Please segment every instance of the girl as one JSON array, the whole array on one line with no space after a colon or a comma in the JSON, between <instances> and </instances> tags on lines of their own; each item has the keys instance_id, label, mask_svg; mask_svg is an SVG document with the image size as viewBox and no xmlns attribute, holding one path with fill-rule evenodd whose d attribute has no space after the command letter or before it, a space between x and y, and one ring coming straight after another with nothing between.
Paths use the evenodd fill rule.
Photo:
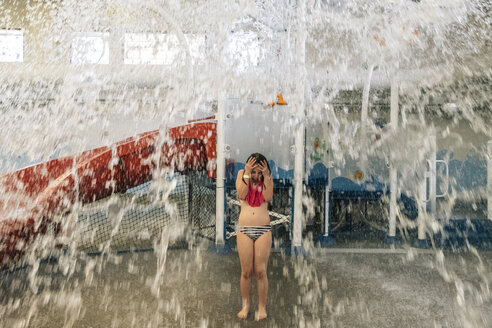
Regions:
<instances>
[{"instance_id":1,"label":"girl","mask_svg":"<svg viewBox=\"0 0 492 328\"><path fill-rule=\"evenodd\" d=\"M267 271L267 265L271 249L272 239L270 220L268 212L268 204L273 198L273 182L267 159L261 154L255 153L249 156L244 169L239 171L236 181L236 190L241 203L241 210L237 227L237 246L241 267L240 285L242 300L242 308L238 315L240 319L245 319L249 313L250 301L251 277L254 271L257 280L258 292L258 307L257 320L267 318L266 305L268 288Z\"/></svg>"}]
</instances>

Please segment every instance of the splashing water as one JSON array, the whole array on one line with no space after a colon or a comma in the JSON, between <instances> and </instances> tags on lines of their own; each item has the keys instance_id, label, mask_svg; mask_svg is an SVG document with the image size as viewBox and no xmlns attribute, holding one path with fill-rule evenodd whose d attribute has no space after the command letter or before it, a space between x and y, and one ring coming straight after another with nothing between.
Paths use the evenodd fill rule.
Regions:
<instances>
[{"instance_id":1,"label":"splashing water","mask_svg":"<svg viewBox=\"0 0 492 328\"><path fill-rule=\"evenodd\" d=\"M221 94L226 94L228 115L225 125L230 159L243 163L250 149L263 151L283 169L293 169L293 135L301 122L306 128L306 172L319 162L330 168L330 178L346 178L359 187L367 183L390 185L390 170L397 170L397 193L415 201L419 218L411 217L402 206L396 209L398 235L402 237L402 248L374 249L368 234L329 250L314 247L312 235L321 204L310 194L305 194L305 247L312 255L305 258L289 257L277 246L271 255L269 271L270 285L267 326L332 327L417 327L486 327L492 325L491 307L492 256L474 243L479 225L489 225L487 171L490 162L492 73L491 54L491 2L474 0L307 1L302 11L296 1L73 1L0 1L0 37L7 36L0 43L1 109L0 170L2 174L30 165L108 145L150 130L166 131L189 120L215 115ZM223 257L203 251L206 246L193 230L198 224L203 232L214 228L202 223L212 221L215 198L208 179L195 172L185 177L165 167L153 172L151 182L88 204L75 200L67 211L50 217L46 233L36 237L16 267L0 272L0 327L103 327L238 326L234 312L240 308L238 256ZM370 209L358 216L372 227L386 232L389 196L384 195L375 212L379 219L369 220ZM22 198L2 192L2 220L22 216ZM336 234L347 224L347 217L356 220L356 203L341 207L332 224ZM22 33L22 60L9 60L11 36ZM280 91L290 104L284 109L264 107ZM413 249L411 243L421 231L432 246L426 250ZM456 226L465 246L455 250L452 227ZM397 90L397 115L391 113L392 90ZM430 202L421 199L433 193L447 195ZM194 189L205 186L199 198L193 198Z\"/></svg>"}]
</instances>

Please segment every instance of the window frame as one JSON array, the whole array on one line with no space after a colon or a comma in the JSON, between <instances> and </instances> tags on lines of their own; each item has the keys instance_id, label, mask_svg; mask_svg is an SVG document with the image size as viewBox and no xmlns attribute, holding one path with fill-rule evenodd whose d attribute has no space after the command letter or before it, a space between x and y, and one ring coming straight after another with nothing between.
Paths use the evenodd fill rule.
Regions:
<instances>
[{"instance_id":1,"label":"window frame","mask_svg":"<svg viewBox=\"0 0 492 328\"><path fill-rule=\"evenodd\" d=\"M7 36L17 37L20 36L21 38L21 47L19 59L10 60L8 59L4 59L2 58L2 54L0 52L0 63L22 63L24 62L25 42L24 33L24 29L19 28L13 29L4 28L0 29L0 36L4 35ZM1 47L0 50L1 52Z\"/></svg>"},{"instance_id":2,"label":"window frame","mask_svg":"<svg viewBox=\"0 0 492 328\"><path fill-rule=\"evenodd\" d=\"M110 42L111 34L108 32L102 32L94 31L92 32L76 32L72 34L71 43L71 51L70 64L74 66L89 65L110 65L110 53L111 49ZM78 60L75 53L75 42L77 38L100 38L103 43L103 52L98 61L81 60L77 62ZM86 56L82 56L82 58L86 58L87 54Z\"/></svg>"}]
</instances>

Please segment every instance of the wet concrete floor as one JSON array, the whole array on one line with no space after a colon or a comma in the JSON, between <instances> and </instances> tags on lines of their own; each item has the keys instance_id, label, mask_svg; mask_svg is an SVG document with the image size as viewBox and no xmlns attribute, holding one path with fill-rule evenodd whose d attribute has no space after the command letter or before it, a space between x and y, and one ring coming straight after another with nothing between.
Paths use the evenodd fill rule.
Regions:
<instances>
[{"instance_id":1,"label":"wet concrete floor","mask_svg":"<svg viewBox=\"0 0 492 328\"><path fill-rule=\"evenodd\" d=\"M275 249L271 256L268 271L269 283L268 318L259 322L255 321L256 291L253 283L253 308L245 321L235 318L241 304L239 289L240 266L236 251L226 255L214 254L201 247L190 249L170 249L158 256L158 252L127 253L110 256L64 255L53 261L45 261L36 266L0 273L0 327L201 327L462 327L492 327L492 302L490 288L492 281L492 252L465 252L419 251L412 249L367 249L353 248L313 249L309 257L290 257Z\"/></svg>"}]
</instances>

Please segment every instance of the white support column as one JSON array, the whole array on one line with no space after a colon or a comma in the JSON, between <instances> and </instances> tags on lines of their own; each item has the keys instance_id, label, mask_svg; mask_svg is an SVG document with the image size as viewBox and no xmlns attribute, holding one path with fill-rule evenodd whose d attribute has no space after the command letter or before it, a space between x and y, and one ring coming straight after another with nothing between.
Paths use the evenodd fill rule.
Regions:
<instances>
[{"instance_id":1,"label":"white support column","mask_svg":"<svg viewBox=\"0 0 492 328\"><path fill-rule=\"evenodd\" d=\"M304 164L304 124L299 124L295 136L295 156L294 179L294 211L293 234L293 238L292 247L302 247L302 224L304 217L302 209L303 186Z\"/></svg>"},{"instance_id":2,"label":"white support column","mask_svg":"<svg viewBox=\"0 0 492 328\"><path fill-rule=\"evenodd\" d=\"M488 151L487 172L487 197L488 219L492 221L492 141L491 139L488 143Z\"/></svg>"},{"instance_id":3,"label":"white support column","mask_svg":"<svg viewBox=\"0 0 492 328\"><path fill-rule=\"evenodd\" d=\"M436 186L437 188L436 173L437 170L436 165L436 155L437 151L436 136L434 135L429 137L430 147L431 145L431 156L429 160L430 171L429 182L429 187L430 209L430 213L434 219L436 216L436 197L437 193Z\"/></svg>"},{"instance_id":4,"label":"white support column","mask_svg":"<svg viewBox=\"0 0 492 328\"><path fill-rule=\"evenodd\" d=\"M427 184L428 172L426 171L424 175L424 179L421 183L419 194L418 207L418 241L420 241L419 248L423 248L426 239L425 230L425 221L427 209L427 200L428 202L427 193Z\"/></svg>"},{"instance_id":5,"label":"white support column","mask_svg":"<svg viewBox=\"0 0 492 328\"><path fill-rule=\"evenodd\" d=\"M360 143L362 148L360 154L360 159L359 161L360 165L359 169L366 173L368 156L367 151L367 137L368 115L368 109L370 88L374 66L375 65L371 65L368 70L367 80L365 82L363 89L362 101L361 116L361 134L360 138L361 142Z\"/></svg>"},{"instance_id":6,"label":"white support column","mask_svg":"<svg viewBox=\"0 0 492 328\"><path fill-rule=\"evenodd\" d=\"M225 245L224 234L224 224L225 178L225 136L224 131L225 109L225 96L222 91L219 90L218 95L218 108L216 118L217 122L216 129L216 136L217 140L216 151L217 155L216 174L216 236L215 241L216 245Z\"/></svg>"},{"instance_id":7,"label":"white support column","mask_svg":"<svg viewBox=\"0 0 492 328\"><path fill-rule=\"evenodd\" d=\"M397 170L392 160L390 160L390 203L389 224L389 228L388 235L389 239L396 238L396 223L397 203L397 199L399 195L398 185L397 180ZM391 131L395 136L398 128L399 108L399 85L394 81L391 85L391 110L390 115Z\"/></svg>"},{"instance_id":8,"label":"white support column","mask_svg":"<svg viewBox=\"0 0 492 328\"><path fill-rule=\"evenodd\" d=\"M324 209L325 207L324 216L324 232L323 236L325 237L329 237L330 231L330 223L331 225L330 218L330 212L329 214L330 206L330 194L329 196L330 190L330 184L331 186L330 180L329 183L325 186L324 199Z\"/></svg>"},{"instance_id":9,"label":"white support column","mask_svg":"<svg viewBox=\"0 0 492 328\"><path fill-rule=\"evenodd\" d=\"M416 242L415 246L419 248L427 248L426 237L426 220L429 218L428 211L432 220L436 217L436 159L437 146L436 141L436 135L431 136L427 137L427 141L430 145L430 155L426 162L426 170L424 174L424 179L421 183L419 194L418 223L418 239ZM429 202L431 206L427 206Z\"/></svg>"},{"instance_id":10,"label":"white support column","mask_svg":"<svg viewBox=\"0 0 492 328\"><path fill-rule=\"evenodd\" d=\"M305 53L306 31L305 27L306 23L305 13L306 13L306 1L297 1L297 15L298 21L296 39L296 91L295 104L293 107L298 123L295 129L295 155L294 178L294 210L292 250L295 253L302 248L302 229L304 216L303 215L302 207L303 187L305 146L304 141L305 133L304 129L305 110L304 106L305 100Z\"/></svg>"}]
</instances>

